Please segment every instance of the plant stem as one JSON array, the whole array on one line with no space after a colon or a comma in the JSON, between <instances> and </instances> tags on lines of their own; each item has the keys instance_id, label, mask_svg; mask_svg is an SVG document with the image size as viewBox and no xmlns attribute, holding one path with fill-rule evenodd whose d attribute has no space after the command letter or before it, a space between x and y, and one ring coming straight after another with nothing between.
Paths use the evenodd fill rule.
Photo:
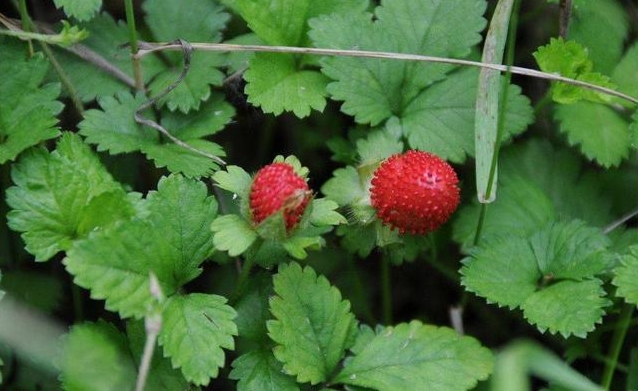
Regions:
<instances>
[{"instance_id":1,"label":"plant stem","mask_svg":"<svg viewBox=\"0 0 638 391\"><path fill-rule=\"evenodd\" d=\"M224 52L254 52L289 53L309 55L340 56L357 57L438 63L485 68L559 82L582 87L626 100L638 105L638 98L608 88L556 74L528 68L461 59L392 52L336 49L284 46L248 45L217 43L191 43L191 47L196 50ZM136 55L141 57L157 51L170 50L181 50L182 45L178 43L164 43L140 42L140 49Z\"/></svg>"},{"instance_id":2,"label":"plant stem","mask_svg":"<svg viewBox=\"0 0 638 391\"><path fill-rule=\"evenodd\" d=\"M255 262L255 256L247 256L242 266L241 271L239 275L235 289L231 296L229 302L232 303L236 302L241 296L244 292L246 288L250 274Z\"/></svg>"},{"instance_id":3,"label":"plant stem","mask_svg":"<svg viewBox=\"0 0 638 391\"><path fill-rule=\"evenodd\" d=\"M136 55L139 49L135 20L133 0L125 0L125 11L129 33L129 40L131 51L135 85L136 90L140 91L144 90L141 62L141 58Z\"/></svg>"},{"instance_id":4,"label":"plant stem","mask_svg":"<svg viewBox=\"0 0 638 391\"><path fill-rule=\"evenodd\" d=\"M26 0L19 0L19 10L22 23L22 27L24 31L31 32L32 30L32 25L31 20L29 16L27 7ZM31 40L28 40L28 45L29 57L34 56L34 50L33 45Z\"/></svg>"},{"instance_id":5,"label":"plant stem","mask_svg":"<svg viewBox=\"0 0 638 391\"><path fill-rule=\"evenodd\" d=\"M76 110L81 117L84 112L84 107L82 102L77 91L68 77L66 73L62 67L57 60L53 52L45 42L41 42L41 47L49 61L52 65L62 84L67 91Z\"/></svg>"},{"instance_id":6,"label":"plant stem","mask_svg":"<svg viewBox=\"0 0 638 391\"><path fill-rule=\"evenodd\" d=\"M623 307L617 322L617 326L613 335L608 356L609 360L606 365L601 380L601 387L606 390L609 390L618 361L619 356L622 349L622 346L634 312L634 305L625 303Z\"/></svg>"},{"instance_id":7,"label":"plant stem","mask_svg":"<svg viewBox=\"0 0 638 391\"><path fill-rule=\"evenodd\" d=\"M160 313L150 315L145 318L145 323L146 337L144 349L139 368L135 391L143 391L147 380L154 351L157 339L161 329L162 321Z\"/></svg>"},{"instance_id":8,"label":"plant stem","mask_svg":"<svg viewBox=\"0 0 638 391\"><path fill-rule=\"evenodd\" d=\"M392 308L391 285L390 265L389 256L383 253L381 257L381 282L382 304L382 320L385 325L390 325L392 322Z\"/></svg>"}]
</instances>

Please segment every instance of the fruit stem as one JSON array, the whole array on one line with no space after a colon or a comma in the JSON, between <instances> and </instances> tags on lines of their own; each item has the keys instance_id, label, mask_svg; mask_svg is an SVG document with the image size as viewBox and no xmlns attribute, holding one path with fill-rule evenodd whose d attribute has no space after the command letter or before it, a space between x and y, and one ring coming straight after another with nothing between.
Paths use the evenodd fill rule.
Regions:
<instances>
[{"instance_id":1,"label":"fruit stem","mask_svg":"<svg viewBox=\"0 0 638 391\"><path fill-rule=\"evenodd\" d=\"M232 303L236 302L242 295L246 288L251 271L255 263L255 256L247 256L244 261L237 281L235 289L231 295L229 302Z\"/></svg>"},{"instance_id":2,"label":"fruit stem","mask_svg":"<svg viewBox=\"0 0 638 391\"><path fill-rule=\"evenodd\" d=\"M630 325L634 310L634 305L625 303L623 307L616 326L612 339L608 356L608 360L603 373L601 381L601 387L606 390L609 390L613 377L615 371L618 364L618 360L629 325Z\"/></svg>"},{"instance_id":3,"label":"fruit stem","mask_svg":"<svg viewBox=\"0 0 638 391\"><path fill-rule=\"evenodd\" d=\"M381 282L382 304L382 320L385 325L389 325L392 324L392 307L391 286L390 263L389 256L384 250L381 257Z\"/></svg>"}]
</instances>

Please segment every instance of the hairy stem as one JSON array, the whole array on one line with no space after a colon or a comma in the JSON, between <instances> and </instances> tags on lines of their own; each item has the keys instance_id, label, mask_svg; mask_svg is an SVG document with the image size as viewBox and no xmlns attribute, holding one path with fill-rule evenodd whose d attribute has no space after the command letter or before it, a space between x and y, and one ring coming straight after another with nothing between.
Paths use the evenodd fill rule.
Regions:
<instances>
[{"instance_id":1,"label":"hairy stem","mask_svg":"<svg viewBox=\"0 0 638 391\"><path fill-rule=\"evenodd\" d=\"M31 32L32 30L32 23L28 13L27 7L26 0L19 0L19 11L22 23L22 27L24 31ZM31 40L28 40L28 45L29 57L33 56L34 52L33 44L32 44Z\"/></svg>"},{"instance_id":2,"label":"hairy stem","mask_svg":"<svg viewBox=\"0 0 638 391\"><path fill-rule=\"evenodd\" d=\"M62 67L57 60L53 52L45 42L41 42L41 46L43 51L52 65L59 79L69 95L74 106L79 115L82 116L84 112L84 107L82 102L77 91L66 73Z\"/></svg>"}]
</instances>

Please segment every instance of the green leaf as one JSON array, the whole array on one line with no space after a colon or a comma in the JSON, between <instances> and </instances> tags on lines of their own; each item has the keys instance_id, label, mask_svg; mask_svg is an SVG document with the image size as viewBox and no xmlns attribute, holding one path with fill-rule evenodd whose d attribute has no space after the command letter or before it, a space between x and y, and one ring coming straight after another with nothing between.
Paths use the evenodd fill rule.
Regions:
<instances>
[{"instance_id":1,"label":"green leaf","mask_svg":"<svg viewBox=\"0 0 638 391\"><path fill-rule=\"evenodd\" d=\"M37 144L41 141L55 137L60 134L56 125L58 121L55 116L62 110L63 106L56 98L60 92L59 84L42 84L48 69L48 62L41 56L34 56L28 61L20 59L1 61L0 66L0 74L12 76L0 78L0 140L0 164L14 159L20 152L29 147Z\"/></svg>"},{"instance_id":2,"label":"green leaf","mask_svg":"<svg viewBox=\"0 0 638 391\"><path fill-rule=\"evenodd\" d=\"M206 103L198 111L189 113L188 115L178 112L167 112L163 113L161 123L172 134L181 140L186 141L193 140L216 134L224 128L232 119L235 114L235 108L224 100L224 96L219 93L213 93Z\"/></svg>"},{"instance_id":3,"label":"green leaf","mask_svg":"<svg viewBox=\"0 0 638 391\"><path fill-rule=\"evenodd\" d=\"M243 198L248 198L249 193L252 182L251 176L241 167L232 165L225 166L226 171L222 170L218 171L213 175L212 179L216 182L217 186L234 194Z\"/></svg>"},{"instance_id":4,"label":"green leaf","mask_svg":"<svg viewBox=\"0 0 638 391\"><path fill-rule=\"evenodd\" d=\"M246 251L257 238L258 234L248 222L240 216L235 214L228 214L217 217L213 222L210 229L214 232L213 241L215 248L220 251L227 251L230 256L237 256Z\"/></svg>"},{"instance_id":5,"label":"green leaf","mask_svg":"<svg viewBox=\"0 0 638 391\"><path fill-rule=\"evenodd\" d=\"M129 30L124 21L116 21L108 13L101 13L88 22L78 25L89 32L89 37L82 41L82 48L77 55L67 51L54 49L58 60L82 100L88 102L101 97L112 96L127 88L133 88L134 82L130 48L124 46L129 40ZM158 56L148 55L142 58L141 63L144 81L148 82L159 72L166 67ZM83 0L74 0L79 3Z\"/></svg>"},{"instance_id":6,"label":"green leaf","mask_svg":"<svg viewBox=\"0 0 638 391\"><path fill-rule=\"evenodd\" d=\"M170 172L179 173L192 178L206 177L211 175L213 171L219 168L218 162L210 158L199 153L194 152L181 146L168 141L167 143L145 146L142 150L148 158L152 159L157 167L166 167ZM204 152L217 157L221 157L225 156L225 152L219 144L205 140L200 139L188 140L187 144L199 151Z\"/></svg>"},{"instance_id":7,"label":"green leaf","mask_svg":"<svg viewBox=\"0 0 638 391\"><path fill-rule=\"evenodd\" d=\"M327 78L317 71L309 69L308 64L315 59L304 60L288 54L258 53L249 60L249 67L243 76L248 83L245 88L249 102L260 107L266 112L278 115L285 111L291 111L300 118L309 116L311 109L323 111L325 104ZM367 5L367 0L326 0L319 2L308 0L282 0L274 2L267 0L228 0L224 2L235 9L246 21L251 30L261 39L269 45L308 46L307 29L307 20L323 14L333 13L351 13L363 11Z\"/></svg>"},{"instance_id":8,"label":"green leaf","mask_svg":"<svg viewBox=\"0 0 638 391\"><path fill-rule=\"evenodd\" d=\"M621 257L621 263L614 271L614 275L613 284L618 287L617 295L624 298L628 302L634 304L638 304L638 245L634 245L629 248L629 252Z\"/></svg>"},{"instance_id":9,"label":"green leaf","mask_svg":"<svg viewBox=\"0 0 638 391\"><path fill-rule=\"evenodd\" d=\"M233 369L230 373L229 377L234 380L238 380L237 391L298 391L299 388L294 378L283 373L282 364L276 360L271 351L267 350L253 350L235 359L232 364Z\"/></svg>"},{"instance_id":10,"label":"green leaf","mask_svg":"<svg viewBox=\"0 0 638 391\"><path fill-rule=\"evenodd\" d=\"M343 101L342 111L355 117L355 121L374 126L390 118L398 118L411 147L431 151L449 160L462 161L467 153L474 154L473 136L475 95L470 92L476 89L477 71L470 69L462 70L439 82L453 67L448 65L387 60L338 57L322 59L322 72L336 81L328 85L328 91L334 99ZM480 39L479 33L485 25L482 15L485 9L485 2L459 0L447 1L412 0L406 1L385 1L382 6L376 8L376 20L372 22L372 15L331 15L312 20L310 36L317 47L403 52L457 58L467 56L472 48ZM506 131L508 135L521 132L531 121L532 112L527 99L521 97L519 88L511 87ZM447 15L443 20L439 15Z\"/></svg>"},{"instance_id":11,"label":"green leaf","mask_svg":"<svg viewBox=\"0 0 638 391\"><path fill-rule=\"evenodd\" d=\"M268 302L269 298L273 295L273 291L271 273L264 271L259 271L252 275L248 282L247 288L238 300L233 305L238 314L235 320L238 331L238 335L244 340L248 340L260 343L269 342L267 334L266 322L270 317Z\"/></svg>"},{"instance_id":12,"label":"green leaf","mask_svg":"<svg viewBox=\"0 0 638 391\"><path fill-rule=\"evenodd\" d=\"M76 241L64 260L67 269L75 278L74 283L91 290L92 298L106 299L106 309L118 311L122 317L144 317L150 305L154 300L149 289L149 272L155 274L165 295L170 296L182 285L196 277L201 271L200 264L209 256L213 249L212 234L207 230L216 214L217 204L213 197L208 197L205 184L175 175L160 180L157 191L149 194L144 204L148 216L124 222L110 229L95 232L86 239Z\"/></svg>"},{"instance_id":13,"label":"green leaf","mask_svg":"<svg viewBox=\"0 0 638 391\"><path fill-rule=\"evenodd\" d=\"M222 7L212 2L204 2L196 0L188 0L177 2L166 0L150 0L144 2L143 7L146 13L145 19L155 39L159 41L172 41L178 38L192 42L219 42L221 38L221 32L229 18L228 14L224 12ZM201 102L210 99L210 86L219 86L223 82L224 74L217 69L225 64L224 56L218 53L204 52L192 52L189 72L185 79L171 92L160 100L161 105L165 103L171 111L179 110L184 113L200 107ZM172 64L175 68L165 70L154 79L149 86L152 95L157 95L175 81L181 72L182 56L179 52L168 54Z\"/></svg>"},{"instance_id":14,"label":"green leaf","mask_svg":"<svg viewBox=\"0 0 638 391\"><path fill-rule=\"evenodd\" d=\"M354 357L348 359L343 369L335 378L335 382L381 390L413 390L434 389L443 391L448 390L465 390L474 387L479 380L485 380L492 371L493 361L492 353L473 338L459 335L452 329L427 325L415 320L409 323L404 323L380 329L372 338L366 338L367 343L359 345Z\"/></svg>"},{"instance_id":15,"label":"green leaf","mask_svg":"<svg viewBox=\"0 0 638 391\"><path fill-rule=\"evenodd\" d=\"M514 233L524 235L529 234L544 226L549 222L556 219L556 212L551 200L534 182L518 177L501 176L499 197L490 206L483 223L482 236L487 237L495 234L506 233ZM477 225L479 220L480 210L479 204L475 199L472 204L463 206L459 211L453 227L453 237L466 250L473 245Z\"/></svg>"},{"instance_id":16,"label":"green leaf","mask_svg":"<svg viewBox=\"0 0 638 391\"><path fill-rule=\"evenodd\" d=\"M594 277L611 266L610 253L606 250L611 244L600 230L588 227L579 220L566 223L551 223L544 228L531 235L504 234L487 238L480 243L463 262L461 270L462 282L466 289L502 306L513 308L519 307L523 310L524 316L542 332L548 329L552 333L559 333L565 337L572 335L583 337L600 321L608 302L604 297L605 293L601 286L602 282Z\"/></svg>"},{"instance_id":17,"label":"green leaf","mask_svg":"<svg viewBox=\"0 0 638 391\"><path fill-rule=\"evenodd\" d=\"M627 122L611 108L605 105L587 102L579 102L569 105L563 105L556 107L555 116L560 123L560 131L566 134L571 145L578 145L582 153L590 159L595 161L603 167L618 166L624 158L628 156L631 139Z\"/></svg>"},{"instance_id":18,"label":"green leaf","mask_svg":"<svg viewBox=\"0 0 638 391\"><path fill-rule=\"evenodd\" d=\"M358 153L360 158L360 165L377 164L389 157L396 154L403 152L404 147L403 143L391 135L386 131L376 131L371 133L364 139L358 140L356 144Z\"/></svg>"},{"instance_id":19,"label":"green leaf","mask_svg":"<svg viewBox=\"0 0 638 391\"><path fill-rule=\"evenodd\" d=\"M170 298L163 313L163 325L158 341L163 346L165 355L170 356L174 367L179 367L187 380L198 385L207 385L211 378L215 378L218 374L218 369L224 366L224 353L222 349L234 349L233 335L237 335L237 328L232 319L237 315L233 308L225 304L227 300L221 296L195 293L184 296L178 295Z\"/></svg>"},{"instance_id":20,"label":"green leaf","mask_svg":"<svg viewBox=\"0 0 638 391\"><path fill-rule=\"evenodd\" d=\"M363 11L368 5L366 0L328 0L317 2L310 0L281 0L274 2L267 0L221 0L238 12L248 24L249 28L268 44L273 45L301 46L307 39L307 20L319 15L331 13L351 13Z\"/></svg>"},{"instance_id":21,"label":"green leaf","mask_svg":"<svg viewBox=\"0 0 638 391\"><path fill-rule=\"evenodd\" d=\"M345 351L354 341L356 321L350 310L350 303L342 298L340 292L328 282L325 277L319 276L309 267L302 268L295 263L281 265L278 274L273 277L276 296L270 300L270 308L275 319L267 323L269 335L277 345L274 349L274 356L284 364L284 372L297 377L298 382L308 382L315 384L327 380L335 370L339 362L345 356Z\"/></svg>"},{"instance_id":22,"label":"green leaf","mask_svg":"<svg viewBox=\"0 0 638 391\"><path fill-rule=\"evenodd\" d=\"M567 38L572 39L587 47L589 55L593 62L596 71L609 75L620 59L629 27L627 14L621 5L613 0L590 1L586 0L575 0Z\"/></svg>"},{"instance_id":23,"label":"green leaf","mask_svg":"<svg viewBox=\"0 0 638 391\"><path fill-rule=\"evenodd\" d=\"M475 152L474 137L474 123L475 105L478 74L476 69L466 68L450 74L447 78L433 85L414 98L403 111L401 117L401 124L406 135L411 148L426 150L434 153L447 160L458 162L464 161L466 155L473 156ZM533 112L528 99L520 93L520 87L510 84L507 97L506 108L504 119L503 140L507 140L512 136L524 131L533 118Z\"/></svg>"},{"instance_id":24,"label":"green leaf","mask_svg":"<svg viewBox=\"0 0 638 391\"><path fill-rule=\"evenodd\" d=\"M107 151L111 154L116 154L136 151L147 145L158 144L159 136L156 130L138 124L134 118L134 112L147 100L141 93L135 97L127 92L119 92L115 97L109 96L97 99L102 110L94 109L87 110L84 115L84 119L79 124L80 134L86 137L87 143L96 144L99 151Z\"/></svg>"},{"instance_id":25,"label":"green leaf","mask_svg":"<svg viewBox=\"0 0 638 391\"><path fill-rule=\"evenodd\" d=\"M366 192L356 169L351 166L346 166L346 167L335 170L332 178L325 182L321 189L321 192L341 206L348 205L367 196Z\"/></svg>"},{"instance_id":26,"label":"green leaf","mask_svg":"<svg viewBox=\"0 0 638 391\"><path fill-rule=\"evenodd\" d=\"M245 88L249 102L262 108L264 112L280 115L284 111L292 111L297 117L302 118L310 114L311 108L322 112L326 103L325 98L326 94L325 90L328 80L325 76L315 71L305 70L299 70L294 55L271 53L258 53L250 60L248 70L244 73L244 78L248 83Z\"/></svg>"},{"instance_id":27,"label":"green leaf","mask_svg":"<svg viewBox=\"0 0 638 391\"><path fill-rule=\"evenodd\" d=\"M200 264L213 252L213 237L208 229L217 214L218 205L216 200L213 196L209 196L206 186L203 182L187 179L177 174L162 178L159 182L157 191L149 193L147 200L147 206L150 213L150 220L154 227L162 227L159 236L163 239L154 246L165 256L172 260L174 277L180 285L191 280L201 273Z\"/></svg>"},{"instance_id":28,"label":"green leaf","mask_svg":"<svg viewBox=\"0 0 638 391\"><path fill-rule=\"evenodd\" d=\"M565 41L561 38L551 38L550 43L539 48L533 54L542 71L553 73L557 73L563 76L610 88L615 88L615 86L608 77L593 71L593 64L588 55L587 49L575 41ZM552 98L557 102L565 104L574 103L584 99L594 101L608 101L612 98L609 95L580 87L563 83L555 83L552 88Z\"/></svg>"},{"instance_id":29,"label":"green leaf","mask_svg":"<svg viewBox=\"0 0 638 391\"><path fill-rule=\"evenodd\" d=\"M321 226L345 224L347 221L340 213L336 212L338 205L337 203L331 200L323 198L318 199L313 199L311 202L311 214L309 218L310 223L316 226Z\"/></svg>"},{"instance_id":30,"label":"green leaf","mask_svg":"<svg viewBox=\"0 0 638 391\"><path fill-rule=\"evenodd\" d=\"M9 226L14 230L21 232L26 244L26 249L35 256L37 261L46 261L61 250L66 250L71 246L71 242L87 234L87 228L105 227L132 214L132 207L121 187L109 174L96 156L79 136L66 132L59 140L56 150L50 153L43 150L34 150L24 155L20 162L12 168L12 178L15 185L7 190L7 203L13 209L7 214ZM114 214L105 216L101 219L94 219L89 216L101 202L95 198L105 193L112 193L110 202L119 205ZM91 219L92 223L87 225L87 219Z\"/></svg>"},{"instance_id":31,"label":"green leaf","mask_svg":"<svg viewBox=\"0 0 638 391\"><path fill-rule=\"evenodd\" d=\"M634 43L626 52L620 61L615 67L611 76L613 82L618 86L618 90L632 96L638 96L638 43Z\"/></svg>"},{"instance_id":32,"label":"green leaf","mask_svg":"<svg viewBox=\"0 0 638 391\"><path fill-rule=\"evenodd\" d=\"M130 390L134 388L137 375L136 366L129 353L125 337L112 325L104 322L79 324L72 327L64 343L64 351L60 366L62 371L61 376L63 388L69 391L109 391Z\"/></svg>"},{"instance_id":33,"label":"green leaf","mask_svg":"<svg viewBox=\"0 0 638 391\"><path fill-rule=\"evenodd\" d=\"M90 20L100 8L102 4L102 0L54 0L55 6L58 8L63 8L66 15L71 16L75 18L80 21Z\"/></svg>"},{"instance_id":34,"label":"green leaf","mask_svg":"<svg viewBox=\"0 0 638 391\"><path fill-rule=\"evenodd\" d=\"M559 219L582 219L591 225L601 227L609 223L613 218L611 212L611 201L608 195L609 191L595 173L585 171L580 156L571 149L556 147L545 140L534 139L524 143L519 143L503 149L500 156L499 175L504 182L520 177L537 184L551 200L557 215ZM535 200L526 200L520 198L521 205Z\"/></svg>"},{"instance_id":35,"label":"green leaf","mask_svg":"<svg viewBox=\"0 0 638 391\"><path fill-rule=\"evenodd\" d=\"M188 73L184 79L170 92L165 96L159 99L158 103L163 106L165 103L169 110L173 111L178 110L184 113L188 113L192 110L199 110L202 103L210 98L211 94L211 86L222 86L224 75L218 68L226 64L223 58L218 53L200 52L195 52L191 54L191 61ZM177 80L182 70L181 65L177 65L175 68L164 71L158 75L149 85L149 90L153 96L159 95Z\"/></svg>"}]
</instances>

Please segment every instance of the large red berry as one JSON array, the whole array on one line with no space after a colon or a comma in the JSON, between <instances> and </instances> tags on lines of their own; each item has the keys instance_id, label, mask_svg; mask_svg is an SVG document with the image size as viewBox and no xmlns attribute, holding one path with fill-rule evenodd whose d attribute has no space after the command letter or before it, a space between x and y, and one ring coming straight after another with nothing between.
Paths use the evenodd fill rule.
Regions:
<instances>
[{"instance_id":1,"label":"large red berry","mask_svg":"<svg viewBox=\"0 0 638 391\"><path fill-rule=\"evenodd\" d=\"M397 229L400 233L423 234L435 230L448 220L459 204L459 192L457 175L449 164L434 154L415 150L411 150L403 154L395 154L380 164L374 173L371 190L371 204L375 208L377 216L387 225Z\"/></svg>"},{"instance_id":2,"label":"large red berry","mask_svg":"<svg viewBox=\"0 0 638 391\"><path fill-rule=\"evenodd\" d=\"M283 209L284 217L287 231L290 231L299 221L311 197L311 193L305 180L294 172L293 167L287 163L273 163L262 168L255 174L250 192L250 207L253 221L258 224L271 215Z\"/></svg>"}]
</instances>

